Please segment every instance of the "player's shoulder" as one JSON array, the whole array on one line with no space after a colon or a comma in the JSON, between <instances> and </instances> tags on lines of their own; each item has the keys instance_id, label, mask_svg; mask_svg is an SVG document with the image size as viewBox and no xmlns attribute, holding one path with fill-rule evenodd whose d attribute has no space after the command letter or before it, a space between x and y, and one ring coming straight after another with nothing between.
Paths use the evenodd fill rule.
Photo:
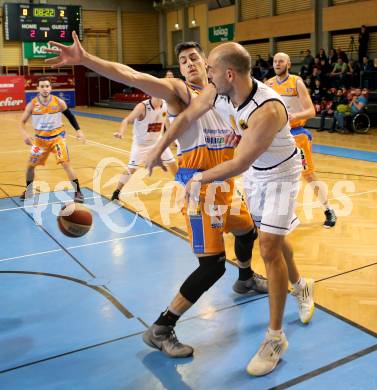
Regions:
<instances>
[{"instance_id":1,"label":"player's shoulder","mask_svg":"<svg viewBox=\"0 0 377 390\"><path fill-rule=\"evenodd\" d=\"M265 86L266 85L270 87L273 87L276 83L276 78L275 76L270 78L265 82Z\"/></svg>"}]
</instances>

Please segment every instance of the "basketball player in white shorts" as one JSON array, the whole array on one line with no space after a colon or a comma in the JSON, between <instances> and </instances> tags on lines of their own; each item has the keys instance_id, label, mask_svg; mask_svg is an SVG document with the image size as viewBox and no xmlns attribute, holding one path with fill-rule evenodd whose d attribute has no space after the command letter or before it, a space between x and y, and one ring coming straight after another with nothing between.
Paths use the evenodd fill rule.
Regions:
<instances>
[{"instance_id":1,"label":"basketball player in white shorts","mask_svg":"<svg viewBox=\"0 0 377 390\"><path fill-rule=\"evenodd\" d=\"M288 346L288 341L282 329L282 323L289 279L293 287L293 294L298 300L300 321L307 324L314 314L313 280L301 278L294 261L292 249L284 237L297 226L299 222L295 214L295 201L299 188L299 182L302 168L301 159L289 126L287 110L280 96L270 88L250 77L251 63L250 54L240 45L233 42L220 45L211 51L208 60L209 78L213 81L173 122L170 129L158 143L159 150L164 150L165 144L172 141L173 136L181 136L193 121L213 109L232 126L236 134L241 138L233 159L224 162L202 172L196 173L187 185L186 190L190 196L197 188L198 182L202 185L216 181L221 181L244 173L245 188L249 210L260 231L260 252L266 267L269 293L270 315L269 327L264 341L256 354L247 365L247 372L251 375L265 375L274 369ZM151 157L145 166L151 170Z\"/></svg>"},{"instance_id":2,"label":"basketball player in white shorts","mask_svg":"<svg viewBox=\"0 0 377 390\"><path fill-rule=\"evenodd\" d=\"M119 195L123 186L127 183L134 172L143 165L149 153L158 140L167 120L167 107L164 100L153 97L149 99L137 104L131 113L123 120L119 131L113 134L117 138L122 139L125 131L126 131L129 123L133 123L133 140L131 148L130 157L127 170L123 172L116 189L113 193L111 200L119 200ZM173 154L168 146L162 156L163 162L174 176L177 170L177 165Z\"/></svg>"}]
</instances>

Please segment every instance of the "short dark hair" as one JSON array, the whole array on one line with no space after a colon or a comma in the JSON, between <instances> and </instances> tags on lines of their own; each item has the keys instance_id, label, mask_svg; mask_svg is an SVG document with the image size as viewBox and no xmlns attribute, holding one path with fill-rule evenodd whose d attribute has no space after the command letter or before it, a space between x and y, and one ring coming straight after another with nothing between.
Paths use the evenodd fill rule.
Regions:
<instances>
[{"instance_id":1,"label":"short dark hair","mask_svg":"<svg viewBox=\"0 0 377 390\"><path fill-rule=\"evenodd\" d=\"M205 56L203 55L205 54L203 49L199 43L194 41L188 41L186 42L181 42L175 46L175 52L177 59L182 51L193 48L196 49L201 56Z\"/></svg>"},{"instance_id":2,"label":"short dark hair","mask_svg":"<svg viewBox=\"0 0 377 390\"><path fill-rule=\"evenodd\" d=\"M47 81L51 84L50 85L52 84L50 78L46 76L43 76L39 78L37 84L39 87L39 83L45 81Z\"/></svg>"}]
</instances>

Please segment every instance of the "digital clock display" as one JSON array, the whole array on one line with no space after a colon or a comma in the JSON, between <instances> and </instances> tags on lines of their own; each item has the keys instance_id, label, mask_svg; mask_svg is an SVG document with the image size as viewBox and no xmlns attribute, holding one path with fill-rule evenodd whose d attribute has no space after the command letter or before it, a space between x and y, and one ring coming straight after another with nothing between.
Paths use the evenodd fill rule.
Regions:
<instances>
[{"instance_id":1,"label":"digital clock display","mask_svg":"<svg viewBox=\"0 0 377 390\"><path fill-rule=\"evenodd\" d=\"M36 17L55 17L55 9L53 8L33 8L33 16Z\"/></svg>"},{"instance_id":2,"label":"digital clock display","mask_svg":"<svg viewBox=\"0 0 377 390\"><path fill-rule=\"evenodd\" d=\"M40 4L27 4L5 3L3 12L4 26L4 37L6 41L45 42L52 40L66 42L72 41L72 31L76 31L81 41L82 39L82 11L81 6L75 6L53 5L49 4L45 7Z\"/></svg>"}]
</instances>

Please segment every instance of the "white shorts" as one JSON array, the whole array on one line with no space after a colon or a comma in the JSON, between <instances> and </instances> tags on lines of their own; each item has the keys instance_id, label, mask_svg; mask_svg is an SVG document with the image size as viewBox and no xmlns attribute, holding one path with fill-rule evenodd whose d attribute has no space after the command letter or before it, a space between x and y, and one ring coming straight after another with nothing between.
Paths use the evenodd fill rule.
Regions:
<instances>
[{"instance_id":1,"label":"white shorts","mask_svg":"<svg viewBox=\"0 0 377 390\"><path fill-rule=\"evenodd\" d=\"M299 224L299 220L295 213L295 202L300 186L300 180L302 167L300 153L298 153L292 158L276 167L269 170L259 171L251 167L243 176L247 205L257 227L262 231L269 233L280 235L286 235L295 229Z\"/></svg>"},{"instance_id":2,"label":"white shorts","mask_svg":"<svg viewBox=\"0 0 377 390\"><path fill-rule=\"evenodd\" d=\"M146 159L154 147L154 144L150 145L141 145L133 142L131 147L130 158L128 164L128 168L137 168L144 165ZM170 163L175 162L175 158L169 147L162 153L161 159L165 163Z\"/></svg>"}]
</instances>

